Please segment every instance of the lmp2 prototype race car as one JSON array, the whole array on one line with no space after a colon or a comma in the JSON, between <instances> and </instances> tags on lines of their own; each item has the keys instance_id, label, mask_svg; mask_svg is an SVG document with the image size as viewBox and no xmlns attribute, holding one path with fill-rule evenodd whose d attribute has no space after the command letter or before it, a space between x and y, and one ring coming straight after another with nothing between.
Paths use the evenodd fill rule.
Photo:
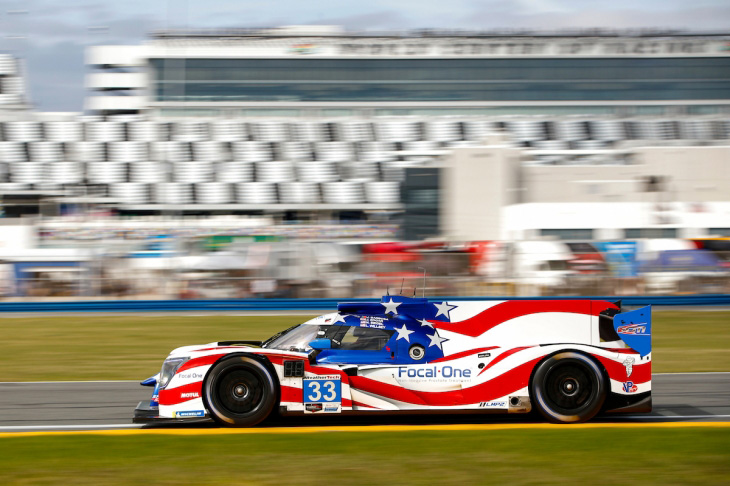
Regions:
<instances>
[{"instance_id":1,"label":"lmp2 prototype race car","mask_svg":"<svg viewBox=\"0 0 730 486\"><path fill-rule=\"evenodd\" d=\"M274 335L264 342L228 341L177 348L166 358L159 373L141 384L155 387L151 401L141 401L135 412L135 422L216 420L221 425L238 427L253 426L273 414L352 414L434 412L448 413L481 412L528 413L534 408L551 423L571 423L587 421L599 413L651 412L651 307L621 313L620 303L592 300L434 301L423 298L385 296L381 302L339 303L338 312L321 316Z\"/></svg>"}]
</instances>

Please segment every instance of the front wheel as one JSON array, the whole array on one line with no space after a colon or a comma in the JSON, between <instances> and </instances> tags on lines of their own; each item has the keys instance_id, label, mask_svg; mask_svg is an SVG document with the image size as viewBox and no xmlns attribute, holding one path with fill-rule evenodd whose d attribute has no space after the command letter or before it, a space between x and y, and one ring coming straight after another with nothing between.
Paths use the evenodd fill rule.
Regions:
<instances>
[{"instance_id":1,"label":"front wheel","mask_svg":"<svg viewBox=\"0 0 730 486\"><path fill-rule=\"evenodd\" d=\"M605 380L602 371L594 361L585 355L577 352L562 352L547 358L538 365L530 385L530 394L537 409L548 421L555 423L575 423L587 421L596 415L600 410L605 400L607 392Z\"/></svg>"},{"instance_id":2,"label":"front wheel","mask_svg":"<svg viewBox=\"0 0 730 486\"><path fill-rule=\"evenodd\" d=\"M269 370L261 362L246 356L236 356L219 362L212 368L204 385L204 395L211 417L217 422L223 425L235 427L253 426L265 419L272 411L276 403L275 382Z\"/></svg>"}]
</instances>

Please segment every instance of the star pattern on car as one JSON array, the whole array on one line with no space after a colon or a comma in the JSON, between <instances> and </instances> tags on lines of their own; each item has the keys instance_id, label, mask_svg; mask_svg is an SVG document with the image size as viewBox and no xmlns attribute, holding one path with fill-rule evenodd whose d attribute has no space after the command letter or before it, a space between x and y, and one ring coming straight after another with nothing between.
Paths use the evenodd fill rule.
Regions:
<instances>
[{"instance_id":1,"label":"star pattern on car","mask_svg":"<svg viewBox=\"0 0 730 486\"><path fill-rule=\"evenodd\" d=\"M392 298L390 298L388 302L384 302L380 303L385 307L385 314L387 314L392 313L397 315L398 314L397 307L402 304L399 302L394 302Z\"/></svg>"},{"instance_id":2,"label":"star pattern on car","mask_svg":"<svg viewBox=\"0 0 730 486\"><path fill-rule=\"evenodd\" d=\"M410 334L412 334L416 331L408 330L406 324L404 324L400 329L396 327L395 329L398 334L396 341L401 339L405 339L407 341L405 342L410 342Z\"/></svg>"},{"instance_id":3,"label":"star pattern on car","mask_svg":"<svg viewBox=\"0 0 730 486\"><path fill-rule=\"evenodd\" d=\"M420 319L417 321L421 323L421 326L425 326L429 327L433 329L434 327L432 323L425 319Z\"/></svg>"},{"instance_id":4,"label":"star pattern on car","mask_svg":"<svg viewBox=\"0 0 730 486\"><path fill-rule=\"evenodd\" d=\"M446 302L439 303L433 303L437 310L435 317L437 317L441 315L445 316L446 319L450 321L451 320L450 315L450 311L458 307L455 305L451 305Z\"/></svg>"},{"instance_id":5,"label":"star pattern on car","mask_svg":"<svg viewBox=\"0 0 730 486\"><path fill-rule=\"evenodd\" d=\"M442 350L442 344L448 340L447 338L443 338L439 336L437 332L436 332L432 335L426 335L429 337L430 341L429 347L434 346L435 346Z\"/></svg>"}]
</instances>

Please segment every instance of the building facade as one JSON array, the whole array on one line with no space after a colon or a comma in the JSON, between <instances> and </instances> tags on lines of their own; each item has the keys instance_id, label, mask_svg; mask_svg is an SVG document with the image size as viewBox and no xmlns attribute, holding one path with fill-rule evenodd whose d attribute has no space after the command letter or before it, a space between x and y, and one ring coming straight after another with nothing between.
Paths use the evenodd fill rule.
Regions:
<instances>
[{"instance_id":1,"label":"building facade","mask_svg":"<svg viewBox=\"0 0 730 486\"><path fill-rule=\"evenodd\" d=\"M90 47L87 55L89 96L86 109L101 113L124 113L151 110L161 114L238 115L322 115L326 116L375 115L398 115L538 113L564 114L577 113L611 114L616 113L661 114L678 110L693 113L721 112L730 102L730 35L602 35L564 36L541 34L511 35L431 31L415 33L365 34L351 33L332 26L297 26L258 30L159 32L143 45Z\"/></svg>"}]
</instances>

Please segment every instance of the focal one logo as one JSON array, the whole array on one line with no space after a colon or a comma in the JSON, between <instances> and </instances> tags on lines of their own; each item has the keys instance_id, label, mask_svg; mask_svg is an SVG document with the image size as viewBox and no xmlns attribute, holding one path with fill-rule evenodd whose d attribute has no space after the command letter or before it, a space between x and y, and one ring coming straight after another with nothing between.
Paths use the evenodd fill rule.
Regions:
<instances>
[{"instance_id":1,"label":"focal one logo","mask_svg":"<svg viewBox=\"0 0 730 486\"><path fill-rule=\"evenodd\" d=\"M471 378L471 369L465 369L457 368L448 365L440 367L426 367L422 368L408 367L398 367L398 377L419 378Z\"/></svg>"},{"instance_id":2,"label":"focal one logo","mask_svg":"<svg viewBox=\"0 0 730 486\"><path fill-rule=\"evenodd\" d=\"M203 379L204 377L205 376L201 373L191 372L187 373L179 373L177 376L181 379Z\"/></svg>"}]
</instances>

